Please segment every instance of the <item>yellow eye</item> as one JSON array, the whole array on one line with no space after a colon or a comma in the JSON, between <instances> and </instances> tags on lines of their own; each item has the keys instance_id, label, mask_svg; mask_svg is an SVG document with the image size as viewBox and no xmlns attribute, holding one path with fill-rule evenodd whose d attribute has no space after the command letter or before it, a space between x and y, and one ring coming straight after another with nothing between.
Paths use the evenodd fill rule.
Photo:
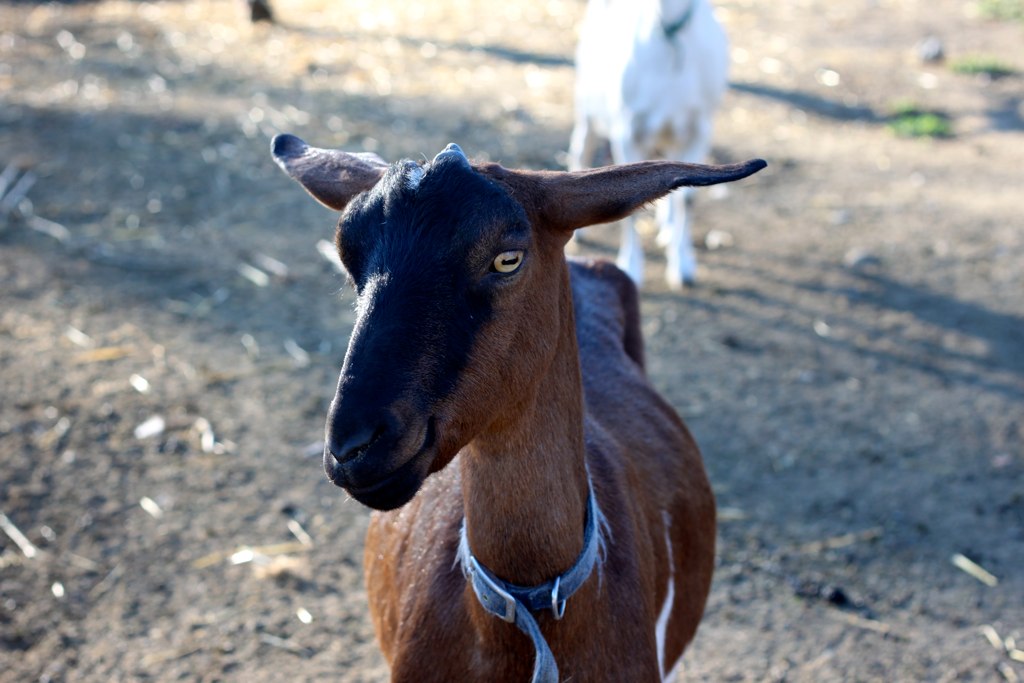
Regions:
<instances>
[{"instance_id":1,"label":"yellow eye","mask_svg":"<svg viewBox=\"0 0 1024 683\"><path fill-rule=\"evenodd\" d=\"M503 252L496 257L492 264L494 270L500 273L511 273L518 269L522 262L524 253L522 250L515 250Z\"/></svg>"}]
</instances>

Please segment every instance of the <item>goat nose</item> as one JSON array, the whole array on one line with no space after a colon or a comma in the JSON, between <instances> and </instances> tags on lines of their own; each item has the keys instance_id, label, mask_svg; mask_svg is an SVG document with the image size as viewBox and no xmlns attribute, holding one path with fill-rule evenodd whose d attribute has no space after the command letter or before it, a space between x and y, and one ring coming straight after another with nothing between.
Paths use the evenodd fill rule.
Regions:
<instances>
[{"instance_id":1,"label":"goat nose","mask_svg":"<svg viewBox=\"0 0 1024 683\"><path fill-rule=\"evenodd\" d=\"M367 426L360 427L345 434L339 435L335 433L330 434L327 440L330 453L339 464L344 464L355 459L385 431L383 426L377 427Z\"/></svg>"}]
</instances>

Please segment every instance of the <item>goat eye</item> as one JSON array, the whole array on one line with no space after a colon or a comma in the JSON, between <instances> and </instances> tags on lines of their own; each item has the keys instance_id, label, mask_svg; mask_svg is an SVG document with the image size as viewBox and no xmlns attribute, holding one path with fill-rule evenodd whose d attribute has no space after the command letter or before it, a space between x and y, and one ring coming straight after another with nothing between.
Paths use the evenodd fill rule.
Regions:
<instances>
[{"instance_id":1,"label":"goat eye","mask_svg":"<svg viewBox=\"0 0 1024 683\"><path fill-rule=\"evenodd\" d=\"M511 273L517 270L523 261L524 252L521 250L505 251L498 255L493 261L492 266L495 271L501 273Z\"/></svg>"}]
</instances>

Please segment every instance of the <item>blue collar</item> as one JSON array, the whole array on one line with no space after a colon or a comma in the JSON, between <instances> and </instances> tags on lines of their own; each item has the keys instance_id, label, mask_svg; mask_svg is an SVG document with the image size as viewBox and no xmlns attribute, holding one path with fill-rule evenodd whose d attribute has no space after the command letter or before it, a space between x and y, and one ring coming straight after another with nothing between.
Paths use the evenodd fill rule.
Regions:
<instances>
[{"instance_id":1,"label":"blue collar","mask_svg":"<svg viewBox=\"0 0 1024 683\"><path fill-rule=\"evenodd\" d=\"M477 560L468 549L464 523L459 559L480 603L489 613L515 625L532 639L535 649L533 683L558 683L558 666L532 612L550 609L555 619L561 619L568 599L583 585L592 573L603 545L602 528L606 524L591 487L588 482L588 500L582 551L571 568L564 573L538 586L526 587L509 583L497 577Z\"/></svg>"},{"instance_id":2,"label":"blue collar","mask_svg":"<svg viewBox=\"0 0 1024 683\"><path fill-rule=\"evenodd\" d=\"M661 27L666 38L671 43L677 34L686 28L692 19L695 10L696 0L693 0L690 4L686 12L677 20L669 24L664 23L664 20L661 21Z\"/></svg>"}]
</instances>

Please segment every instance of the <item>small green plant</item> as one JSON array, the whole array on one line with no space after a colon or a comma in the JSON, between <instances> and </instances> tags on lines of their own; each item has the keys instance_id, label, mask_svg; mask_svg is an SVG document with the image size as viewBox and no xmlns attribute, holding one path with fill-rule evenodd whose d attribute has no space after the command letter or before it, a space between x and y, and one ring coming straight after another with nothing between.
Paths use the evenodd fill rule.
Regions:
<instances>
[{"instance_id":1,"label":"small green plant","mask_svg":"<svg viewBox=\"0 0 1024 683\"><path fill-rule=\"evenodd\" d=\"M979 4L982 16L990 19L1006 21L1024 21L1024 0L981 0Z\"/></svg>"},{"instance_id":2,"label":"small green plant","mask_svg":"<svg viewBox=\"0 0 1024 683\"><path fill-rule=\"evenodd\" d=\"M950 68L956 73L968 75L985 75L994 79L1017 74L1016 69L1004 62L992 57L978 56L969 56L956 60L950 64Z\"/></svg>"},{"instance_id":3,"label":"small green plant","mask_svg":"<svg viewBox=\"0 0 1024 683\"><path fill-rule=\"evenodd\" d=\"M953 136L952 124L949 115L941 111L925 110L912 103L903 103L896 106L888 121L888 126L898 137L915 138L925 137L936 138L948 138Z\"/></svg>"}]
</instances>

